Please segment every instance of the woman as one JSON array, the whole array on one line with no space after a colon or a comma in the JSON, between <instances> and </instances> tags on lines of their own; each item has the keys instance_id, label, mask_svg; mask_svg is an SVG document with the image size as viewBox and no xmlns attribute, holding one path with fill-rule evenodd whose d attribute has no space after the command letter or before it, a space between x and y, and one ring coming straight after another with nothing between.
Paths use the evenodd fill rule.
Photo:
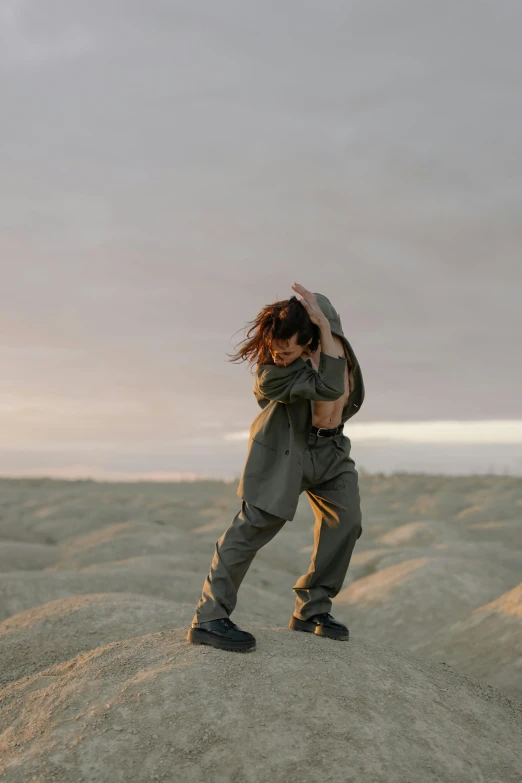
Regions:
<instances>
[{"instance_id":1,"label":"woman","mask_svg":"<svg viewBox=\"0 0 522 783\"><path fill-rule=\"evenodd\" d=\"M243 347L232 360L248 360L257 367L253 392L262 410L250 427L249 448L237 492L243 503L230 525L216 543L213 559L187 637L188 642L209 644L222 649L243 651L256 649L256 638L232 622L229 617L236 605L238 589L257 551L275 536L285 523L294 518L300 494L305 490L315 515L314 548L308 572L297 580L293 588L296 598L289 628L341 640L350 638L347 627L332 617L329 610L344 581L354 546L363 530L357 470L350 456L351 442L342 432L345 421L359 411L364 398L364 385L358 361L343 332L339 315L325 295L312 293L295 282L292 288L300 295L264 307L254 321Z\"/></svg>"}]
</instances>

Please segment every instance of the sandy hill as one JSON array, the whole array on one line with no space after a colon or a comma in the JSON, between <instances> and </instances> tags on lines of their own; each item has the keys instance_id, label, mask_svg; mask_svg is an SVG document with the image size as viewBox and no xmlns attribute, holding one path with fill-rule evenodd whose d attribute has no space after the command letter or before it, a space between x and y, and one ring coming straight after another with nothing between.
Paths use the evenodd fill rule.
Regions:
<instances>
[{"instance_id":1,"label":"sandy hill","mask_svg":"<svg viewBox=\"0 0 522 783\"><path fill-rule=\"evenodd\" d=\"M296 516L256 557L243 582L233 620L258 638L258 650L242 655L188 644L185 638L217 540L238 510L237 485L211 481L181 484L127 484L39 479L0 479L0 779L12 783L68 781L242 781L355 781L359 783L484 780L505 783L522 780L522 625L520 567L522 560L522 479L487 476L370 475L359 472L364 523L343 588L334 600L333 615L350 626L350 641L340 642L292 632L286 627L294 605L293 583L308 567L313 539L313 516L303 493Z\"/></svg>"},{"instance_id":2,"label":"sandy hill","mask_svg":"<svg viewBox=\"0 0 522 783\"><path fill-rule=\"evenodd\" d=\"M423 643L416 646L415 650L419 653L443 658L448 664L459 669L464 669L474 677L486 680L502 690L515 696L522 696L522 582L517 587L501 596L497 599L475 609L466 617L446 627Z\"/></svg>"},{"instance_id":3,"label":"sandy hill","mask_svg":"<svg viewBox=\"0 0 522 783\"><path fill-rule=\"evenodd\" d=\"M64 781L178 781L202 783L285 781L291 783L382 781L388 783L415 783L422 780L473 782L480 780L520 783L522 707L490 686L408 652L379 646L357 638L346 644L278 628L255 627L259 649L243 655L186 644L184 627L112 642L9 684L1 692L0 772L12 783Z\"/></svg>"}]
</instances>

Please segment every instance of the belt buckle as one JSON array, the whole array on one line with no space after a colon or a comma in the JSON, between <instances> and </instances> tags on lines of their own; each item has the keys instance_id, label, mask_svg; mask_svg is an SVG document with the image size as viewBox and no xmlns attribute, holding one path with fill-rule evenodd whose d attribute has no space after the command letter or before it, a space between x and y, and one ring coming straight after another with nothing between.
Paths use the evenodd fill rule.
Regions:
<instances>
[{"instance_id":1,"label":"belt buckle","mask_svg":"<svg viewBox=\"0 0 522 783\"><path fill-rule=\"evenodd\" d=\"M316 433L316 436L321 437L328 437L325 435L321 435L321 430L329 431L332 428L325 428L319 427Z\"/></svg>"}]
</instances>

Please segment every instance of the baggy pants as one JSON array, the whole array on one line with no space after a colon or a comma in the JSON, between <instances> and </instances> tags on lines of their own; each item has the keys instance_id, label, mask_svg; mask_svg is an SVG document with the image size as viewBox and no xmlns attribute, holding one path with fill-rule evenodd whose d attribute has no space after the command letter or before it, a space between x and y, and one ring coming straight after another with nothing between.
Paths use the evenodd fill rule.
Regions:
<instances>
[{"instance_id":1,"label":"baggy pants","mask_svg":"<svg viewBox=\"0 0 522 783\"><path fill-rule=\"evenodd\" d=\"M356 541L362 533L362 519L357 469L350 456L351 442L342 433L332 437L318 437L310 432L303 458L303 477L300 492L306 492L315 516L313 553L307 573L300 577L292 588L295 593L294 616L304 621L316 614L331 611L333 598L338 594L342 587ZM241 506L230 525L216 543L213 557L192 622L203 622L230 616L236 606L238 589L257 551L272 539L287 521L243 500Z\"/></svg>"}]
</instances>

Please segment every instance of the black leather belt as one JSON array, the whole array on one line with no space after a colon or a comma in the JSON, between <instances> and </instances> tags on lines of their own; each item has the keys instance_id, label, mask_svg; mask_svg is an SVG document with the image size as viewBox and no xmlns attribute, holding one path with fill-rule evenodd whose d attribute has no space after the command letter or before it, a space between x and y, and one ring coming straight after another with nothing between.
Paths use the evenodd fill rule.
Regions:
<instances>
[{"instance_id":1,"label":"black leather belt","mask_svg":"<svg viewBox=\"0 0 522 783\"><path fill-rule=\"evenodd\" d=\"M317 435L319 437L331 437L336 435L342 432L344 427L344 422L335 428L323 428L315 426L311 426L311 434Z\"/></svg>"}]
</instances>

